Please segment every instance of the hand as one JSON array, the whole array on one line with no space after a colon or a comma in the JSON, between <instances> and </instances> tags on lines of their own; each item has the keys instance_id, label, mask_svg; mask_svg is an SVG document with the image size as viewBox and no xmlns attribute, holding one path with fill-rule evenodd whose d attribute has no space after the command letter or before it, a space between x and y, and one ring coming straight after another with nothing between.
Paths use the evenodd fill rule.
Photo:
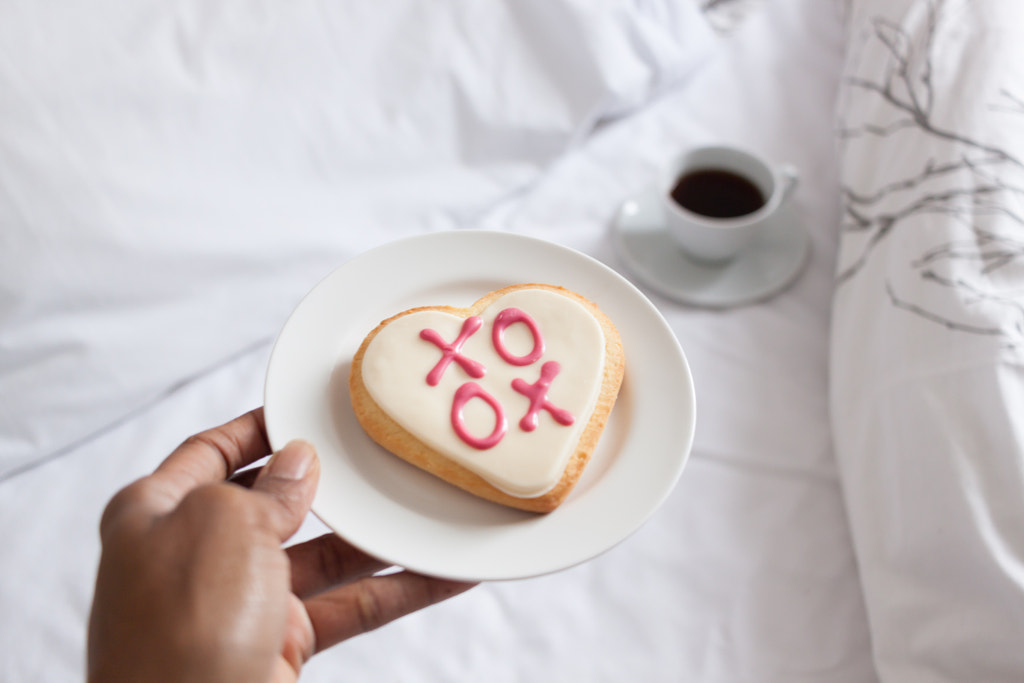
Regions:
<instances>
[{"instance_id":1,"label":"hand","mask_svg":"<svg viewBox=\"0 0 1024 683\"><path fill-rule=\"evenodd\" d=\"M240 468L269 454L261 408L222 426L189 438L151 474L120 491L108 504L99 527L103 546L89 628L88 662L90 681L190 681L295 681L303 664L316 652L470 588L471 584L428 578L405 571L382 576L372 575L387 566L330 534L283 550L281 544L297 530L310 507L319 474L319 462L311 444L296 440L272 456L248 489L226 480Z\"/></svg>"}]
</instances>

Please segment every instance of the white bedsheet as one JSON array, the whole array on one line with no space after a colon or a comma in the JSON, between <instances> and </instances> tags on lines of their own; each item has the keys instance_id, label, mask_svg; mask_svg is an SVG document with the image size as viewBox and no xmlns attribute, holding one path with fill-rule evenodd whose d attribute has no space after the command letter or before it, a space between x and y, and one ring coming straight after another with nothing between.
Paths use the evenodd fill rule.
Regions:
<instances>
[{"instance_id":1,"label":"white bedsheet","mask_svg":"<svg viewBox=\"0 0 1024 683\"><path fill-rule=\"evenodd\" d=\"M371 154L364 159L367 174L320 177L344 196L352 182L373 212L340 211L347 221L372 217L374 230L338 228L337 244L325 253L302 221L330 224L333 216L285 212L308 198L301 179L273 195L289 200L281 207L260 199L259 207L294 227L295 245L286 263L235 261L233 251L252 245L235 232L220 256L196 267L238 266L232 282L214 296L259 301L247 289L263 270L286 275L289 292L258 292L269 299L264 316L227 342L188 356L193 365L168 373L180 385L166 394L163 376L142 386L127 381L87 424L60 423L61 443L39 425L8 436L21 466L39 454L56 456L0 482L0 681L80 681L86 621L98 548L95 526L106 499L123 484L149 471L182 438L259 404L269 342L305 280L308 284L347 256L397 235L434 229L487 228L538 236L581 250L621 269L606 228L618 204L654 180L660 165L685 145L714 141L740 144L799 167L804 175L795 200L814 241L808 270L790 290L767 303L719 313L693 309L652 296L682 342L696 380L699 420L693 455L675 493L649 523L624 543L588 564L549 577L488 585L319 655L305 670L306 681L817 681L858 683L875 679L870 639L831 443L827 402L828 333L840 202L831 122L843 52L843 33L836 6L820 0L779 0L762 6L738 30L697 55L672 50L672 37L701 35L670 20L693 21L695 12L661 13L660 33L642 19L658 12L658 3L636 3L633 13L591 27L589 47L608 45L594 37L623 36L622 55L634 55L644 87L606 101L622 71L597 59L592 103L606 120L594 129L592 110L572 113L524 164L461 167L422 188L399 176L375 177ZM107 159L124 185L107 183L98 195L134 217L172 216L182 202L197 217L231 197L139 196L125 170ZM174 337L136 340L131 361L175 365ZM3 219L31 220L19 208L43 209L5 184ZM247 173L268 162L262 151L236 150L236 162L213 173ZM132 106L147 107L163 90L136 92ZM230 73L207 73L207 86L231 85ZM229 47L243 64L253 47L244 42ZM113 243L131 252L131 231L118 233ZM260 240L279 227L270 220L257 227ZM256 182L243 199L274 189ZM314 154L300 166L307 171L323 161ZM579 72L571 71L560 87L578 84ZM276 122L306 130L316 122ZM47 415L61 417L67 410L50 404ZM186 12L182 27L201 31ZM545 84L531 82L543 104ZM321 531L311 520L300 535ZM15 398L2 407L13 415ZM58 253L75 254L72 243Z\"/></svg>"},{"instance_id":2,"label":"white bedsheet","mask_svg":"<svg viewBox=\"0 0 1024 683\"><path fill-rule=\"evenodd\" d=\"M574 0L531 0L478 5L450 1L429 12L417 2L397 2L386 12L302 0L283 6L187 0L178 4L98 2L80 17L54 2L0 4L0 181L3 248L0 252L0 446L0 475L59 452L184 380L273 335L298 298L336 265L373 245L421 231L477 227L481 212L527 188L600 122L636 108L707 61L711 35L693 4L614 2L597 12Z\"/></svg>"}]
</instances>

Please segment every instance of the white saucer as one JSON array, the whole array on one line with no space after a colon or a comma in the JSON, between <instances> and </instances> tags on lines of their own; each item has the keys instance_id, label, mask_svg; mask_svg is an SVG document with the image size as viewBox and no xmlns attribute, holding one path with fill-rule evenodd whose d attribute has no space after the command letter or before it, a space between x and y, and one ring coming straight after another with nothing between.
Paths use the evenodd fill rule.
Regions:
<instances>
[{"instance_id":1,"label":"white saucer","mask_svg":"<svg viewBox=\"0 0 1024 683\"><path fill-rule=\"evenodd\" d=\"M564 247L523 236L479 231L450 231L407 238L364 253L335 270L304 298L280 332L270 359L265 388L265 418L270 443L276 450L297 436L313 442L321 458L321 478L313 509L328 526L355 546L387 562L425 574L465 580L517 579L558 571L593 558L628 537L659 507L675 486L689 454L695 428L695 396L689 368L675 335L653 304L626 279L594 259ZM626 372L619 398L592 459L577 486L559 509L542 516L496 505L459 490L387 453L364 433L354 414L347 386L351 359L365 335L384 319L411 307L431 305L467 306L490 291L521 282L557 282L599 303L619 329L626 357Z\"/></svg>"},{"instance_id":2,"label":"white saucer","mask_svg":"<svg viewBox=\"0 0 1024 683\"><path fill-rule=\"evenodd\" d=\"M674 242L665 229L661 199L657 190L652 188L623 203L613 221L613 232L618 252L637 279L657 292L678 302L712 308L726 308L762 301L784 290L797 279L806 264L810 250L810 238L792 202L780 208L774 219L746 249L729 262L721 265L709 265L690 259Z\"/></svg>"}]
</instances>

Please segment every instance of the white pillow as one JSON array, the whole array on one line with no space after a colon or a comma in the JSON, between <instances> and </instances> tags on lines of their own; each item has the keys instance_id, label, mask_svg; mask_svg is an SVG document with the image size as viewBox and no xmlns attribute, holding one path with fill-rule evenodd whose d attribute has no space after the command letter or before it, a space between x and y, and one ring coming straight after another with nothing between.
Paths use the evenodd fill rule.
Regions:
<instances>
[{"instance_id":1,"label":"white pillow","mask_svg":"<svg viewBox=\"0 0 1024 683\"><path fill-rule=\"evenodd\" d=\"M1024 681L1024 459L1024 102L1024 4L1017 1L856 0L850 4L850 44L839 112L844 212L834 308L831 371L831 405L837 456L869 614L877 668L884 681Z\"/></svg>"},{"instance_id":2,"label":"white pillow","mask_svg":"<svg viewBox=\"0 0 1024 683\"><path fill-rule=\"evenodd\" d=\"M94 2L75 11L52 0L0 4L0 312L0 478L84 438L225 359L272 337L300 296L332 268L371 246L414 232L473 227L480 212L521 190L600 120L628 112L690 73L705 58L713 37L694 3L616 1L595 8L580 0L510 0L501 3L391 2L385 10L372 3L238 3L221 0Z\"/></svg>"}]
</instances>

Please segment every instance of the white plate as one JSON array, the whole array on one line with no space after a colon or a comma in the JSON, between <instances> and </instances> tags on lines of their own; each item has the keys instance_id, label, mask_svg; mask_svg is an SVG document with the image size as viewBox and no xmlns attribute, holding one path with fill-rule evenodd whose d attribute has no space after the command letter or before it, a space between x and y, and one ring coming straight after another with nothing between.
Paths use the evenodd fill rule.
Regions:
<instances>
[{"instance_id":1,"label":"white plate","mask_svg":"<svg viewBox=\"0 0 1024 683\"><path fill-rule=\"evenodd\" d=\"M313 511L340 536L366 552L388 562L423 574L463 580L497 580L529 577L557 571L595 557L626 538L654 512L673 489L689 454L695 425L695 398L689 367L674 335L654 306L626 280L601 263L569 249L535 239L495 232L455 231L413 237L369 251L338 268L309 293L288 319L272 351L265 387L266 422L271 445L277 450L293 438L304 438L316 445L323 465ZM353 413L347 388L350 360L363 339L381 320L411 307L426 305L467 306L493 289L524 282L542 282L566 286L599 304L620 330L626 357L626 371L619 399L592 460L574 491L560 507L546 516L527 513L483 501L413 467L379 447L362 430Z\"/></svg>"},{"instance_id":2,"label":"white plate","mask_svg":"<svg viewBox=\"0 0 1024 683\"><path fill-rule=\"evenodd\" d=\"M737 256L723 265L708 265L689 259L671 238L665 227L663 211L658 190L652 188L623 203L615 217L612 225L617 250L637 279L657 292L678 302L712 308L725 308L759 302L783 291L797 279L807 262L810 249L810 238L792 202L788 202L781 207L770 224Z\"/></svg>"}]
</instances>

